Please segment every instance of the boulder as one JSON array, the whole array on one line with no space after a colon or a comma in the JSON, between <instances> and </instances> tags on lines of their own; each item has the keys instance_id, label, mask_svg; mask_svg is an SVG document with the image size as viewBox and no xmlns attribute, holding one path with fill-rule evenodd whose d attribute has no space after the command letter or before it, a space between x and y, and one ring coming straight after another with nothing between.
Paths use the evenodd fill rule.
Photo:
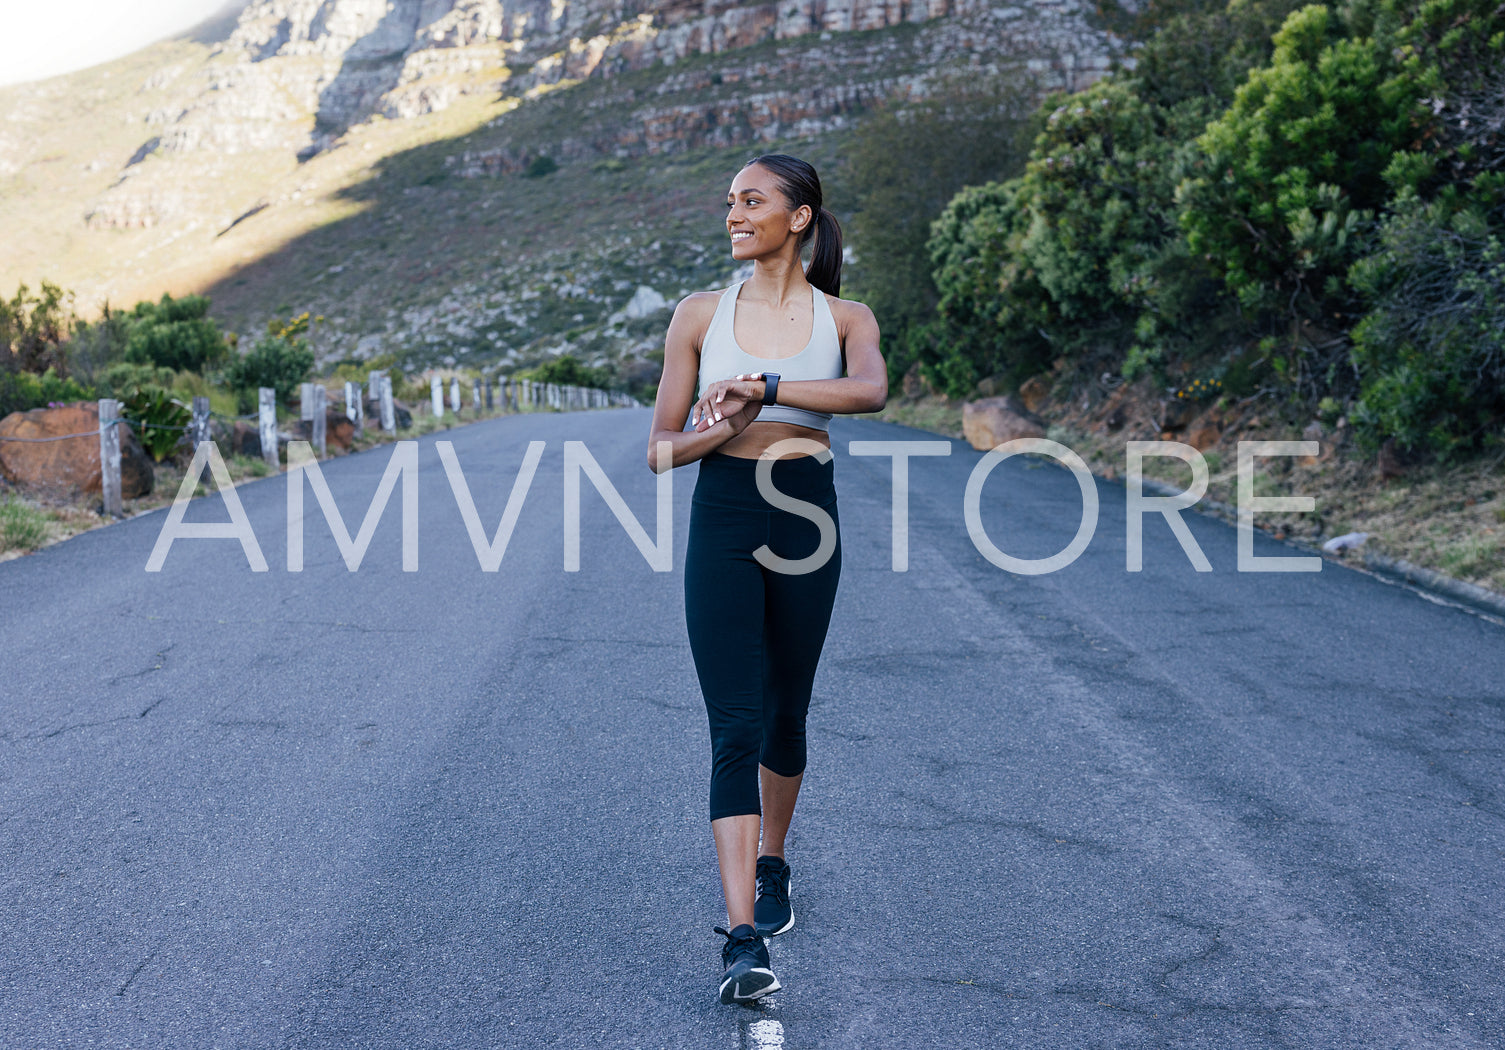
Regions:
<instances>
[{"instance_id":1,"label":"boulder","mask_svg":"<svg viewBox=\"0 0 1505 1050\"><path fill-rule=\"evenodd\" d=\"M376 399L367 399L364 404L365 425L368 430L381 430L381 422L380 401ZM394 418L396 427L400 430L412 427L412 416L409 408L394 399Z\"/></svg>"},{"instance_id":2,"label":"boulder","mask_svg":"<svg viewBox=\"0 0 1505 1050\"><path fill-rule=\"evenodd\" d=\"M1412 451L1402 446L1392 437L1387 437L1380 447L1377 458L1377 470L1380 478L1387 479L1402 476L1417 460Z\"/></svg>"},{"instance_id":3,"label":"boulder","mask_svg":"<svg viewBox=\"0 0 1505 1050\"><path fill-rule=\"evenodd\" d=\"M1215 423L1210 421L1195 425L1186 433L1184 441L1200 452L1204 452L1216 446L1221 439L1222 431Z\"/></svg>"},{"instance_id":4,"label":"boulder","mask_svg":"<svg viewBox=\"0 0 1505 1050\"><path fill-rule=\"evenodd\" d=\"M1160 407L1160 430L1165 431L1174 431L1186 427L1197 414L1197 406L1187 398L1167 398L1162 401Z\"/></svg>"},{"instance_id":5,"label":"boulder","mask_svg":"<svg viewBox=\"0 0 1505 1050\"><path fill-rule=\"evenodd\" d=\"M230 440L231 450L233 454L254 458L261 458L262 452L259 425L243 421L235 421Z\"/></svg>"},{"instance_id":6,"label":"boulder","mask_svg":"<svg viewBox=\"0 0 1505 1050\"><path fill-rule=\"evenodd\" d=\"M350 451L355 435L355 424L341 411L330 410L326 416L326 446L332 448L337 447L345 451Z\"/></svg>"},{"instance_id":7,"label":"boulder","mask_svg":"<svg viewBox=\"0 0 1505 1050\"><path fill-rule=\"evenodd\" d=\"M970 401L963 404L962 420L964 437L974 449L987 451L1004 442L1020 438L1042 438L1046 435L1043 423L1031 413L1014 396L1001 396Z\"/></svg>"},{"instance_id":8,"label":"boulder","mask_svg":"<svg viewBox=\"0 0 1505 1050\"><path fill-rule=\"evenodd\" d=\"M0 421L0 474L13 483L37 487L69 488L94 494L101 491L98 405L94 402L79 402L55 408L41 408L11 414ZM118 424L122 456L122 498L137 498L151 493L154 482L154 463L128 425ZM81 436L40 443L2 440L7 437L35 439L58 437L75 433Z\"/></svg>"},{"instance_id":9,"label":"boulder","mask_svg":"<svg viewBox=\"0 0 1505 1050\"><path fill-rule=\"evenodd\" d=\"M325 429L325 439L326 451L337 448L347 452L352 446L355 430L354 423L345 416L342 410L326 410ZM290 424L290 436L292 440L312 441L312 421L300 419Z\"/></svg>"},{"instance_id":10,"label":"boulder","mask_svg":"<svg viewBox=\"0 0 1505 1050\"><path fill-rule=\"evenodd\" d=\"M1051 389L1050 381L1044 374L1031 377L1018 388L1018 396L1020 401L1029 412L1036 413L1040 411L1048 398Z\"/></svg>"}]
</instances>

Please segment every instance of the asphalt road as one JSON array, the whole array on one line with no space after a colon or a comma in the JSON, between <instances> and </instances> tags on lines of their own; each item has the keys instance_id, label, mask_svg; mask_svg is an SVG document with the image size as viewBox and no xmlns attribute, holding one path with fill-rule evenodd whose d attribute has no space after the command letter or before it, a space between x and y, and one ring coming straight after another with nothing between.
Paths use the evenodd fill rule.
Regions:
<instances>
[{"instance_id":1,"label":"asphalt road","mask_svg":"<svg viewBox=\"0 0 1505 1050\"><path fill-rule=\"evenodd\" d=\"M932 439L894 425L835 422L844 573L810 718L811 763L789 847L797 926L771 945L784 990L758 1010L716 1002L722 908L705 811L709 737L684 630L681 572L695 466L674 471L674 571L656 574L587 480L580 571L563 571L564 441L582 440L652 537L656 478L643 465L648 409L505 418L426 437L419 444L419 570L403 573L397 495L357 572L348 571L310 493L304 571L286 571L286 482L272 477L237 489L271 570L254 574L234 540L177 540L159 574L144 569L167 513L162 510L0 565L0 1039L3 1047L483 1047L646 1048L1505 1047L1504 628L1333 563L1316 573L1236 573L1235 529L1208 517L1186 516L1215 571L1196 574L1161 519L1146 518L1144 572L1125 572L1124 489L1103 483L1098 531L1078 561L1053 574L1018 576L986 562L969 539L961 501L979 454L954 441L951 456L912 461L909 571L891 569L889 460L847 455L848 440ZM983 493L983 519L999 546L1020 557L1050 554L1076 532L1080 495L1066 471L1016 458L998 467ZM495 530L530 439L547 445L498 573L481 570L434 444L451 439L487 532ZM390 445L322 465L353 533L392 451ZM194 503L188 520L225 520L218 497ZM1257 554L1298 554L1260 535Z\"/></svg>"}]
</instances>

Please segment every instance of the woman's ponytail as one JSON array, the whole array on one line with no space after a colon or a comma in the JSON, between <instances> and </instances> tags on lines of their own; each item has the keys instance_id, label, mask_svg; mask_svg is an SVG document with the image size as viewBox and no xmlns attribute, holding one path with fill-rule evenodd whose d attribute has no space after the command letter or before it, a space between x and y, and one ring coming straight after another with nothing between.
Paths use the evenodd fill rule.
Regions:
<instances>
[{"instance_id":1,"label":"woman's ponytail","mask_svg":"<svg viewBox=\"0 0 1505 1050\"><path fill-rule=\"evenodd\" d=\"M834 215L823 206L818 209L814 223L815 228L815 243L810 264L806 272L808 282L835 298L840 298L841 270L843 259L842 230Z\"/></svg>"},{"instance_id":2,"label":"woman's ponytail","mask_svg":"<svg viewBox=\"0 0 1505 1050\"><path fill-rule=\"evenodd\" d=\"M808 162L786 154L769 154L753 157L744 166L759 165L770 171L779 182L779 187L792 209L809 206L814 218L801 232L799 242L801 248L814 237L814 247L811 261L805 275L809 283L830 295L839 299L843 256L841 227L833 214L823 206L823 197L818 174Z\"/></svg>"}]
</instances>

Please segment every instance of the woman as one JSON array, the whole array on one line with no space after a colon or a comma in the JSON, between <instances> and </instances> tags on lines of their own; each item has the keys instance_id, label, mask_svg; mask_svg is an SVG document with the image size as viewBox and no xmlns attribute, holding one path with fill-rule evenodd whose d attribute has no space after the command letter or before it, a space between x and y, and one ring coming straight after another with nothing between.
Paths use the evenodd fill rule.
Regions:
<instances>
[{"instance_id":1,"label":"woman","mask_svg":"<svg viewBox=\"0 0 1505 1050\"><path fill-rule=\"evenodd\" d=\"M887 372L873 315L865 305L840 299L841 227L823 205L819 176L808 163L784 154L755 156L739 171L728 192L726 225L733 260L754 263L752 276L720 292L695 292L678 304L666 335L664 370L657 396L647 458L655 473L699 460L685 564L685 608L691 647L707 709L713 755L709 811L728 916L720 993L721 1003L749 1002L780 988L763 939L791 929L790 872L783 850L806 762L805 724L815 670L828 627L840 570L840 543L827 422L832 414L879 411L887 401ZM773 505L760 493L759 457L772 469ZM815 240L808 273L801 266L801 247ZM790 510L789 497L815 506Z\"/></svg>"}]
</instances>

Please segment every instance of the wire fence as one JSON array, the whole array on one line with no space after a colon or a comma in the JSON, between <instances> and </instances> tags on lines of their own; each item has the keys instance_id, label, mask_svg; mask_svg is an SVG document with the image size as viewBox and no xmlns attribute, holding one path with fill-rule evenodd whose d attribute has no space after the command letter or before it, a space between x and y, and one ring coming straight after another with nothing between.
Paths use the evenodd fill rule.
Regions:
<instances>
[{"instance_id":1,"label":"wire fence","mask_svg":"<svg viewBox=\"0 0 1505 1050\"><path fill-rule=\"evenodd\" d=\"M195 425L191 423L180 425L150 423L121 416L115 419L102 421L96 429L68 434L37 438L0 435L0 441L32 444L53 442L83 437L98 437L109 427L122 423L138 428L176 431L182 433L189 433ZM241 416L227 417L219 413L211 413L211 417L231 422L248 421L259 418L256 413Z\"/></svg>"}]
</instances>

